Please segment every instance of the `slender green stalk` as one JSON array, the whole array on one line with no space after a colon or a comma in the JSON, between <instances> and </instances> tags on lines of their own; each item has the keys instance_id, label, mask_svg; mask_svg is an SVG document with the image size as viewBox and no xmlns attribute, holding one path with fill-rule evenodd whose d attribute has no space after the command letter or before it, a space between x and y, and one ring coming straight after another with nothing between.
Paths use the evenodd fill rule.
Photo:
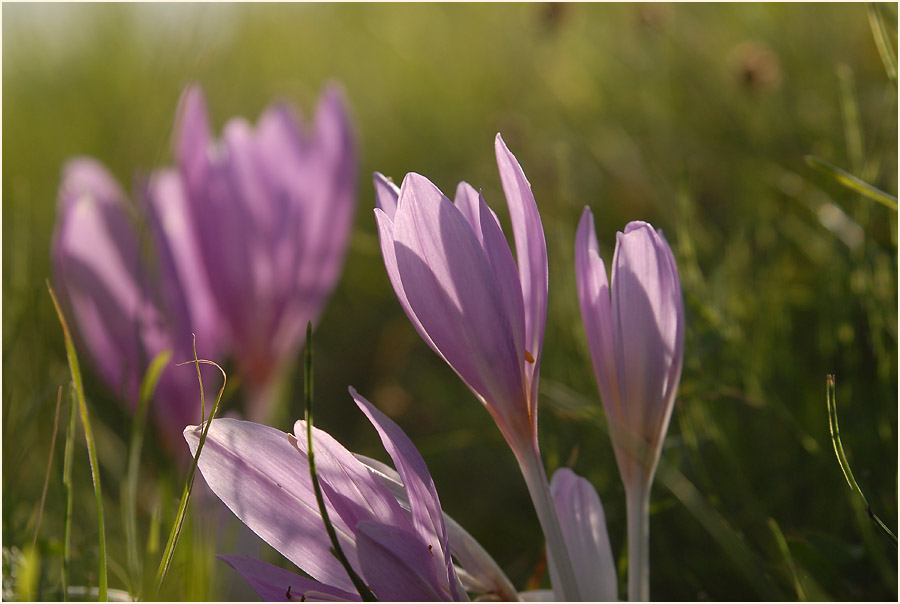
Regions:
<instances>
[{"instance_id":1,"label":"slender green stalk","mask_svg":"<svg viewBox=\"0 0 900 604\"><path fill-rule=\"evenodd\" d=\"M898 201L897 197L885 192L820 158L809 155L804 158L808 165L827 175L846 188L875 201L895 211L898 211Z\"/></svg>"},{"instance_id":2,"label":"slender green stalk","mask_svg":"<svg viewBox=\"0 0 900 604\"><path fill-rule=\"evenodd\" d=\"M874 39L889 79L896 85L897 83L897 62L892 44L883 19L876 3L870 3L868 13L870 25L872 30Z\"/></svg>"},{"instance_id":3,"label":"slender green stalk","mask_svg":"<svg viewBox=\"0 0 900 604\"><path fill-rule=\"evenodd\" d=\"M305 418L307 430L307 453L311 479L321 517L332 544L333 552L345 569L363 601L376 601L378 600L351 566L343 551L337 538L336 532L329 518L318 477L315 465L313 446L313 416L312 411L313 389L313 376L312 329L311 322L308 322L306 337L304 367Z\"/></svg>"},{"instance_id":4,"label":"slender green stalk","mask_svg":"<svg viewBox=\"0 0 900 604\"><path fill-rule=\"evenodd\" d=\"M69 569L71 558L71 521L73 509L74 495L72 488L72 469L74 452L76 405L74 390L72 388L71 395L72 403L70 407L70 414L66 438L64 457L63 482L66 495L66 512L65 517L63 561L61 571L63 601L68 599L69 575Z\"/></svg>"},{"instance_id":5,"label":"slender green stalk","mask_svg":"<svg viewBox=\"0 0 900 604\"><path fill-rule=\"evenodd\" d=\"M568 551L564 539L548 483L544 466L539 452L535 450L527 454L522 458L516 456L539 520L548 548L552 555L560 578L560 588L564 601L582 601L580 591Z\"/></svg>"},{"instance_id":6,"label":"slender green stalk","mask_svg":"<svg viewBox=\"0 0 900 604\"><path fill-rule=\"evenodd\" d=\"M34 533L32 545L32 550L35 549L44 510L49 483L51 467L55 449L55 445L58 429L59 418L63 387L59 386L57 400L54 418L54 423L50 443L50 449L45 477Z\"/></svg>"},{"instance_id":7,"label":"slender green stalk","mask_svg":"<svg viewBox=\"0 0 900 604\"><path fill-rule=\"evenodd\" d=\"M63 330L66 351L71 375L75 390L88 450L89 459L91 467L96 501L98 520L98 539L99 557L98 600L107 602L107 561L105 531L102 500L102 492L99 466L93 434L91 429L87 407L84 395L83 384L79 365L72 338L63 314L53 290L48 281L47 286Z\"/></svg>"},{"instance_id":8,"label":"slender green stalk","mask_svg":"<svg viewBox=\"0 0 900 604\"><path fill-rule=\"evenodd\" d=\"M639 478L626 491L628 551L628 601L649 601L649 503L650 487Z\"/></svg>"},{"instance_id":9,"label":"slender green stalk","mask_svg":"<svg viewBox=\"0 0 900 604\"><path fill-rule=\"evenodd\" d=\"M158 595L164 581L172 561L176 545L183 526L188 502L190 497L199 457L205 442L211 424L216 414L226 386L227 376L225 372L219 365L212 361L197 358L196 350L194 346L194 362L200 384L201 404L201 409L204 408L204 398L202 378L200 371L200 363L216 366L223 375L223 382L208 420L203 423L203 428L197 449L192 462L177 513L175 523L169 536L157 574L156 581L156 590ZM200 420L204 420L203 415Z\"/></svg>"},{"instance_id":10,"label":"slender green stalk","mask_svg":"<svg viewBox=\"0 0 900 604\"><path fill-rule=\"evenodd\" d=\"M809 601L801 582L787 543L781 530L774 518L768 518L768 524L778 547L785 559L791 572L796 593L799 601Z\"/></svg>"},{"instance_id":11,"label":"slender green stalk","mask_svg":"<svg viewBox=\"0 0 900 604\"><path fill-rule=\"evenodd\" d=\"M854 477L842 445L840 437L836 406L835 375L827 375L827 382L826 401L829 418L829 425L833 446L840 466L846 480L852 491L858 494L865 506L867 515L887 535L892 539L896 546L898 541L896 536L874 512Z\"/></svg>"},{"instance_id":12,"label":"slender green stalk","mask_svg":"<svg viewBox=\"0 0 900 604\"><path fill-rule=\"evenodd\" d=\"M157 355L150 364L145 374L141 385L138 405L132 426L129 448L128 468L122 496L123 501L124 529L126 539L128 568L132 583L135 588L137 599L141 599L141 594L143 583L141 575L142 567L138 555L136 510L137 504L137 487L140 470L139 465L146 423L147 412L162 372L171 358L171 351L165 350Z\"/></svg>"}]
</instances>

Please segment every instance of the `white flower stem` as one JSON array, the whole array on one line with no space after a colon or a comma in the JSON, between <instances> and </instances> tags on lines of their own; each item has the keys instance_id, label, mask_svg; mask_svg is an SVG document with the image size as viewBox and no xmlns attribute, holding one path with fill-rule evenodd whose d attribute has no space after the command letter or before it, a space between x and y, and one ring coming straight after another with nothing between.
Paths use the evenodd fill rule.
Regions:
<instances>
[{"instance_id":1,"label":"white flower stem","mask_svg":"<svg viewBox=\"0 0 900 604\"><path fill-rule=\"evenodd\" d=\"M626 491L628 550L628 601L649 601L649 506L650 486L645 484L642 480L636 480Z\"/></svg>"},{"instance_id":2,"label":"white flower stem","mask_svg":"<svg viewBox=\"0 0 900 604\"><path fill-rule=\"evenodd\" d=\"M522 457L517 456L528 489L537 513L540 524L546 540L547 546L556 564L561 583L559 588L565 601L582 601L575 574L558 519L552 497L544 466L539 453L535 451L529 453Z\"/></svg>"}]
</instances>

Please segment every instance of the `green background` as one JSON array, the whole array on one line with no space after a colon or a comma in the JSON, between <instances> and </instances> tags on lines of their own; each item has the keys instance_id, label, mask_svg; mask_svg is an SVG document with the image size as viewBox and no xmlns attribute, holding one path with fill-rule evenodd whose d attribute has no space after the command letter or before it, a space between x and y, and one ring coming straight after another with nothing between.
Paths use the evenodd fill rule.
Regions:
<instances>
[{"instance_id":1,"label":"green background","mask_svg":"<svg viewBox=\"0 0 900 604\"><path fill-rule=\"evenodd\" d=\"M897 7L858 4L632 5L581 4L29 5L3 4L2 282L4 583L5 598L58 599L64 511L62 469L65 429L57 438L37 550L24 559L14 554L31 546L49 453L57 389L68 381L64 347L44 281L50 274L49 245L61 165L74 154L96 156L129 191L136 174L170 163L170 134L176 101L186 83L203 84L217 131L231 115L255 119L269 102L282 97L308 117L323 83L337 79L346 89L361 148L358 210L344 273L315 333L317 423L355 451L386 459L375 434L345 391L350 384L385 410L411 435L429 465L445 509L487 547L520 589L540 581L541 532L515 461L489 417L452 371L419 339L397 302L383 268L373 216L372 171L400 178L412 170L427 176L447 193L462 179L480 189L509 232L492 139L499 130L530 179L543 218L550 264L550 297L541 379L540 439L548 470L567 464L591 480L602 498L624 598L625 505L590 364L576 297L573 245L576 223L585 204L594 210L602 257L611 259L617 232L630 220L647 220L664 231L679 264L687 318L685 361L681 386L652 498L650 572L653 599L795 599L894 600L897 595L897 548L872 524L844 481L829 439L824 376L835 373L844 447L872 509L897 531L897 214L808 167L803 157L813 154L892 194L897 194L897 86L887 75L870 22L875 9L885 22L895 58ZM191 516L162 597L178 599L253 597L213 553L257 547L223 515L203 512ZM88 370L87 388L104 483L111 587L127 589L119 494L131 420ZM151 438L145 447L138 513L145 574L151 577L160 557L149 534L168 531L184 478ZM88 459L81 435L76 442L72 585L96 585L97 537ZM301 414L301 373L297 362L277 425L286 431ZM225 411L242 406L239 388L226 394ZM60 424L67 423L69 399L64 397Z\"/></svg>"}]
</instances>

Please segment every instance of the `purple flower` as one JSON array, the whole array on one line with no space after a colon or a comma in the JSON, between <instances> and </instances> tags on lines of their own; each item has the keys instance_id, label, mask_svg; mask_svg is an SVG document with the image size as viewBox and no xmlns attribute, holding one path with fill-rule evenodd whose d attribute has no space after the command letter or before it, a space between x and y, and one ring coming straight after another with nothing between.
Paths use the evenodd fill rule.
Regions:
<instances>
[{"instance_id":1,"label":"purple flower","mask_svg":"<svg viewBox=\"0 0 900 604\"><path fill-rule=\"evenodd\" d=\"M312 127L306 132L287 106L276 104L267 109L254 127L239 117L227 121L220 141L213 140L202 90L194 85L182 94L175 129L175 153L195 226L199 250L221 318L227 326L230 349L251 392L253 417L264 417L281 374L303 344L306 322L317 320L340 275L355 208L356 176L356 149L342 93L336 86L329 86L322 95Z\"/></svg>"},{"instance_id":2,"label":"purple flower","mask_svg":"<svg viewBox=\"0 0 900 604\"><path fill-rule=\"evenodd\" d=\"M519 164L498 133L495 142L497 162L511 218L518 266L496 217L479 192L465 182L459 184L453 203L424 176L408 173L399 189L381 174L375 173L376 203L375 213L385 266L400 304L425 342L452 367L490 413L518 460L551 548L556 553L567 599L577 599L577 589L552 504L537 440L538 379L547 308L548 270L546 247L541 220L528 180Z\"/></svg>"},{"instance_id":3,"label":"purple flower","mask_svg":"<svg viewBox=\"0 0 900 604\"><path fill-rule=\"evenodd\" d=\"M219 342L203 273L198 266L190 224L177 175L164 172L152 178L144 191L150 234L159 252L158 262L147 264L141 257L135 209L104 166L91 158L75 158L64 167L57 203L57 220L52 245L55 281L75 335L102 379L120 397L134 407L137 402L141 380L150 361L163 350L170 349L176 362L193 359L191 332L198 333L198 354L213 357ZM170 366L163 371L157 388L155 417L170 445L174 445L184 425L198 420L200 411L196 373L189 368L181 369ZM149 277L158 273L159 281Z\"/></svg>"},{"instance_id":4,"label":"purple flower","mask_svg":"<svg viewBox=\"0 0 900 604\"><path fill-rule=\"evenodd\" d=\"M462 600L468 599L451 557L451 535L458 545L453 553L478 569L470 576L484 578L486 583L504 584L484 561L486 556L458 526L448 532L435 487L422 457L401 429L351 388L354 400L379 433L383 444L396 465L397 471L353 455L325 432L314 428L316 466L328 513L348 562L380 601ZM330 551L331 545L319 512L308 468L305 421L296 422L293 436L263 425L231 419L214 419L199 459L199 469L213 492L254 532L310 576L312 580L253 559L223 555L224 560L243 575L264 599L360 599L344 568ZM199 444L200 426L190 426L183 432L193 454Z\"/></svg>"},{"instance_id":5,"label":"purple flower","mask_svg":"<svg viewBox=\"0 0 900 604\"><path fill-rule=\"evenodd\" d=\"M684 311L679 277L673 254L662 234L645 222L630 222L617 238L610 286L604 264L599 255L592 214L586 206L579 225L575 243L576 271L581 309L595 374L607 418L615 455L628 500L629 534L629 599L647 599L647 560L648 510L650 489L671 415L682 369L684 341Z\"/></svg>"}]
</instances>

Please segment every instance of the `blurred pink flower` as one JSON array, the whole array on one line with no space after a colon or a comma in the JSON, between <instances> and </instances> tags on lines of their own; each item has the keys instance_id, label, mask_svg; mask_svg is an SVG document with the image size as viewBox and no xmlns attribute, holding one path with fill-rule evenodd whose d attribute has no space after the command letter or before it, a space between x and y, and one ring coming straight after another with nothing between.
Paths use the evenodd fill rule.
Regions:
<instances>
[{"instance_id":1,"label":"blurred pink flower","mask_svg":"<svg viewBox=\"0 0 900 604\"><path fill-rule=\"evenodd\" d=\"M251 417L265 418L284 367L302 348L307 321L317 321L340 276L355 210L357 166L355 141L341 90L332 84L322 94L311 129L305 131L286 105L270 105L254 127L239 117L228 121L218 142L211 134L205 101L200 86L187 87L180 100L174 139L176 160L183 179L200 255L228 338L227 346L250 390Z\"/></svg>"},{"instance_id":2,"label":"blurred pink flower","mask_svg":"<svg viewBox=\"0 0 900 604\"><path fill-rule=\"evenodd\" d=\"M136 211L110 173L98 161L88 158L76 158L65 164L57 202L57 219L51 247L55 282L76 337L104 382L134 408L138 400L140 384L149 363L163 350L172 350L174 362L193 359L192 332L197 334L197 353L208 359L217 355L220 340L204 274L199 265L188 214L177 175L164 171L151 178L141 195L146 207L147 224L157 252L148 263L141 255ZM195 370L174 368L171 364L162 373L155 397L155 418L170 446L175 445L184 425L200 420L199 390Z\"/></svg>"}]
</instances>

